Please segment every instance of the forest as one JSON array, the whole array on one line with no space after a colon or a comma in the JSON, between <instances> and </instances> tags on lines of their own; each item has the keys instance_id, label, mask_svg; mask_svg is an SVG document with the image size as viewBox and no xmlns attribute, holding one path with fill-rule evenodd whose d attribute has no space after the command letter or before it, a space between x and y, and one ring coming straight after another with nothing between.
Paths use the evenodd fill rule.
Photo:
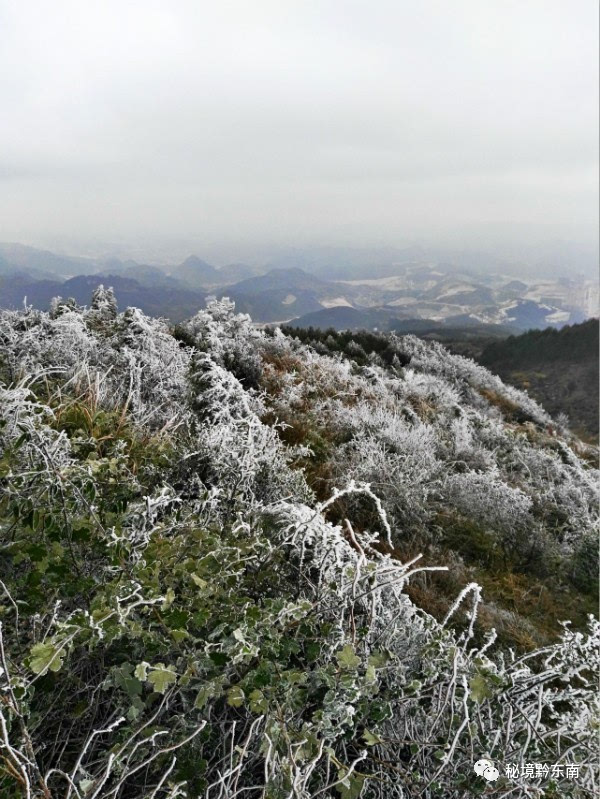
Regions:
<instances>
[{"instance_id":1,"label":"forest","mask_svg":"<svg viewBox=\"0 0 600 799\"><path fill-rule=\"evenodd\" d=\"M597 451L531 398L478 363L412 336L260 329L224 298L175 326L130 307L120 314L112 290L98 287L88 308L56 297L48 313L31 308L0 311L0 791L1 799L311 799L460 799L473 796L591 799L598 794L598 698L596 680L599 667ZM561 769L525 777L507 767L528 763L576 765L576 778ZM500 776L491 786L472 767L483 756L495 762Z\"/></svg>"},{"instance_id":2,"label":"forest","mask_svg":"<svg viewBox=\"0 0 600 799\"><path fill-rule=\"evenodd\" d=\"M576 325L568 325L560 329L531 330L519 336L510 336L502 341L490 341L483 347L478 359L484 366L520 388L524 388L533 396L553 415L564 413L569 418L570 426L582 439L598 444L599 345L599 323L597 317Z\"/></svg>"}]
</instances>

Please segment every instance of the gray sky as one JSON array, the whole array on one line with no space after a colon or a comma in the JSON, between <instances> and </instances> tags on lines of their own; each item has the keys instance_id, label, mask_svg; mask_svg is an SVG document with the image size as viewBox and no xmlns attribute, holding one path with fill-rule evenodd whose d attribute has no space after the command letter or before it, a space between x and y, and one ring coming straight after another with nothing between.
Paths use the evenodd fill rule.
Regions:
<instances>
[{"instance_id":1,"label":"gray sky","mask_svg":"<svg viewBox=\"0 0 600 799\"><path fill-rule=\"evenodd\" d=\"M398 244L415 237L428 241L451 238L466 245L482 236L574 240L590 245L597 240L598 198L598 11L594 0L175 0L0 0L0 239L37 244L54 237L136 240L145 237L191 238L201 242Z\"/></svg>"}]
</instances>

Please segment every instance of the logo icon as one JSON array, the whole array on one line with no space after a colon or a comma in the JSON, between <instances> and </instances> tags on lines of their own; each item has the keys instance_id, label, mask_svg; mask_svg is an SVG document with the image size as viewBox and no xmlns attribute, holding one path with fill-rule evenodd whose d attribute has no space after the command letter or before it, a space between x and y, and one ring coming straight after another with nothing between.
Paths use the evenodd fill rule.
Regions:
<instances>
[{"instance_id":1,"label":"logo icon","mask_svg":"<svg viewBox=\"0 0 600 799\"><path fill-rule=\"evenodd\" d=\"M494 765L492 761L486 758L482 758L475 763L474 768L476 774L483 777L486 780L490 782L496 781L499 775L499 771Z\"/></svg>"}]
</instances>

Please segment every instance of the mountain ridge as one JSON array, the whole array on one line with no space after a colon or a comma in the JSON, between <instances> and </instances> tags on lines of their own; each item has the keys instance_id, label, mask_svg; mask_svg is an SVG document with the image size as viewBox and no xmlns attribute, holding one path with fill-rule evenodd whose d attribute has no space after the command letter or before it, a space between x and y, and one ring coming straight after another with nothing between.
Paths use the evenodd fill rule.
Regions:
<instances>
[{"instance_id":1,"label":"mountain ridge","mask_svg":"<svg viewBox=\"0 0 600 799\"><path fill-rule=\"evenodd\" d=\"M500 273L486 273L441 262L411 261L391 265L392 276L376 277L372 269L366 278L350 281L347 269L343 279L323 279L296 264L309 265L310 257L298 253L286 268L267 269L237 263L217 268L193 254L176 266L155 266L112 257L103 259L74 258L14 245L1 245L0 250L0 303L8 307L18 307L26 294L34 304L47 308L49 282L64 282L84 274L99 280L111 275L135 280L144 288L130 301L150 313L168 316L179 322L193 311L190 299L209 293L220 297L231 296L240 310L250 313L254 320L261 323L289 322L318 326L336 324L336 320L327 321L329 309L344 306L365 314L365 326L384 330L392 326L391 320L428 319L434 324L441 321L462 326L483 323L521 328L555 326L581 321L598 312L598 286L586 281L562 279L557 281L516 280ZM321 319L302 320L303 315L321 313ZM335 278L338 272L329 268L326 276ZM181 307L177 308L177 298L181 298ZM187 291L196 292L186 299ZM161 293L165 293L165 301L161 303Z\"/></svg>"}]
</instances>

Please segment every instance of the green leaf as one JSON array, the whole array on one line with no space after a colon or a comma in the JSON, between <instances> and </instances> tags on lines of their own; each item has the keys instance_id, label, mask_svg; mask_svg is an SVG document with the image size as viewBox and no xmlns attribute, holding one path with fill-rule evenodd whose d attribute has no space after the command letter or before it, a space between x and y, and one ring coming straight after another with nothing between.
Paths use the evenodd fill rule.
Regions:
<instances>
[{"instance_id":1,"label":"green leaf","mask_svg":"<svg viewBox=\"0 0 600 799\"><path fill-rule=\"evenodd\" d=\"M362 736L368 746L373 746L381 743L381 739L376 735L367 729L365 729Z\"/></svg>"},{"instance_id":2,"label":"green leaf","mask_svg":"<svg viewBox=\"0 0 600 799\"><path fill-rule=\"evenodd\" d=\"M378 668L382 668L389 662L390 658L389 653L382 651L375 651L370 655L368 659L368 663L377 669Z\"/></svg>"},{"instance_id":3,"label":"green leaf","mask_svg":"<svg viewBox=\"0 0 600 799\"><path fill-rule=\"evenodd\" d=\"M213 651L209 653L210 660L217 666L220 667L226 666L225 665L229 659L229 657L226 653L218 651Z\"/></svg>"},{"instance_id":4,"label":"green leaf","mask_svg":"<svg viewBox=\"0 0 600 799\"><path fill-rule=\"evenodd\" d=\"M362 660L355 654L351 645L347 643L337 655L336 658L340 669L345 670L356 670Z\"/></svg>"},{"instance_id":5,"label":"green leaf","mask_svg":"<svg viewBox=\"0 0 600 799\"><path fill-rule=\"evenodd\" d=\"M137 677L132 675L133 668L131 664L125 663L120 667L114 669L114 684L127 693L130 698L140 695L142 692L142 685L140 681Z\"/></svg>"},{"instance_id":6,"label":"green leaf","mask_svg":"<svg viewBox=\"0 0 600 799\"><path fill-rule=\"evenodd\" d=\"M140 715L141 711L143 708L143 703L139 702L139 704L137 703L132 704L128 710L127 715L128 720L135 721Z\"/></svg>"},{"instance_id":7,"label":"green leaf","mask_svg":"<svg viewBox=\"0 0 600 799\"><path fill-rule=\"evenodd\" d=\"M221 676L205 684L199 689L194 705L195 708L200 709L212 698L217 698L221 696L223 688L222 684L225 677Z\"/></svg>"},{"instance_id":8,"label":"green leaf","mask_svg":"<svg viewBox=\"0 0 600 799\"><path fill-rule=\"evenodd\" d=\"M255 713L263 713L267 711L268 707L268 703L262 691L255 689L250 693L249 698L249 702L250 710Z\"/></svg>"},{"instance_id":9,"label":"green leaf","mask_svg":"<svg viewBox=\"0 0 600 799\"><path fill-rule=\"evenodd\" d=\"M245 700L245 696L244 692L240 687L236 685L231 687L227 692L227 702L230 706L235 707L239 707L243 705Z\"/></svg>"},{"instance_id":10,"label":"green leaf","mask_svg":"<svg viewBox=\"0 0 600 799\"><path fill-rule=\"evenodd\" d=\"M335 786L342 799L359 799L365 782L365 776L354 773L354 772L345 778L346 768L339 770L338 774L339 778L344 780L339 784Z\"/></svg>"},{"instance_id":11,"label":"green leaf","mask_svg":"<svg viewBox=\"0 0 600 799\"><path fill-rule=\"evenodd\" d=\"M297 684L302 684L306 683L307 679L307 674L305 671L291 670L287 670L281 673L281 678L282 682L292 685Z\"/></svg>"},{"instance_id":12,"label":"green leaf","mask_svg":"<svg viewBox=\"0 0 600 799\"><path fill-rule=\"evenodd\" d=\"M471 697L475 702L479 703L483 702L486 698L489 698L494 694L485 676L478 671L470 680L470 693Z\"/></svg>"},{"instance_id":13,"label":"green leaf","mask_svg":"<svg viewBox=\"0 0 600 799\"><path fill-rule=\"evenodd\" d=\"M64 650L61 650L52 643L38 643L33 646L31 650L30 668L36 674L40 675L44 674L49 670L55 672L59 671L63 664Z\"/></svg>"},{"instance_id":14,"label":"green leaf","mask_svg":"<svg viewBox=\"0 0 600 799\"><path fill-rule=\"evenodd\" d=\"M134 673L135 676L138 680L145 681L147 680L147 671L149 667L148 663L144 661L136 666Z\"/></svg>"},{"instance_id":15,"label":"green leaf","mask_svg":"<svg viewBox=\"0 0 600 799\"><path fill-rule=\"evenodd\" d=\"M201 578L197 575L197 574L193 573L190 575L195 584L201 589L205 589L208 585L207 581Z\"/></svg>"},{"instance_id":16,"label":"green leaf","mask_svg":"<svg viewBox=\"0 0 600 799\"><path fill-rule=\"evenodd\" d=\"M321 652L321 645L317 642L310 642L306 644L306 655L309 662L314 662L319 656Z\"/></svg>"},{"instance_id":17,"label":"green leaf","mask_svg":"<svg viewBox=\"0 0 600 799\"><path fill-rule=\"evenodd\" d=\"M152 685L155 691L161 694L164 694L168 686L176 682L177 680L177 675L163 664L160 663L148 674L147 679Z\"/></svg>"}]
</instances>

